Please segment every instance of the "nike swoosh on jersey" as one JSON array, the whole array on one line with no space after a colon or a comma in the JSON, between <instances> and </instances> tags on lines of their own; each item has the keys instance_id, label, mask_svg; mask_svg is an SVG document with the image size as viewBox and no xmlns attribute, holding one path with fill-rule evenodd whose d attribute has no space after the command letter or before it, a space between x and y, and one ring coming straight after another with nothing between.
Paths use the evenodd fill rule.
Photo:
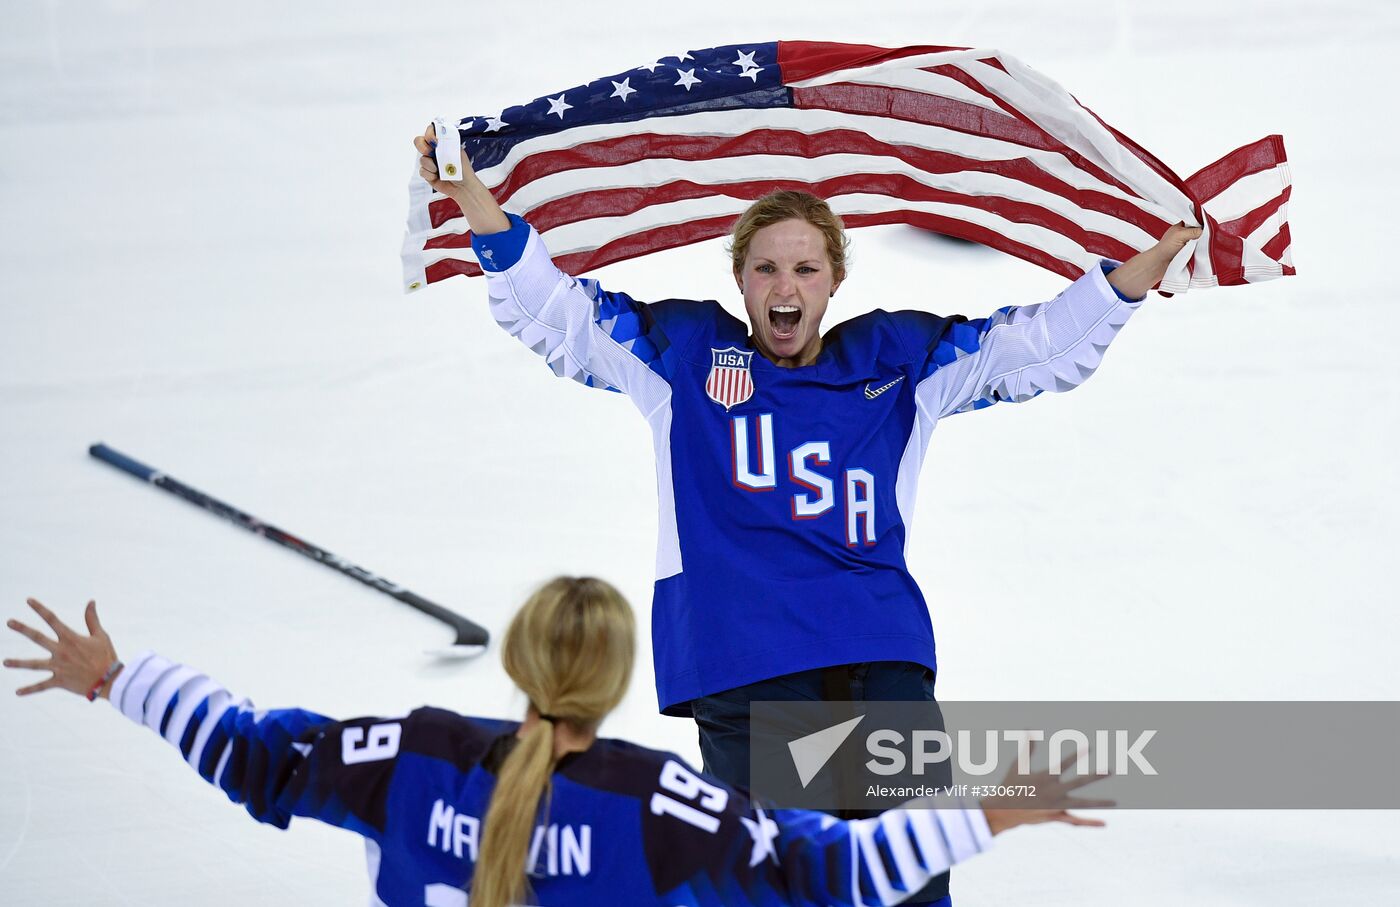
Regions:
<instances>
[{"instance_id":1,"label":"nike swoosh on jersey","mask_svg":"<svg viewBox=\"0 0 1400 907\"><path fill-rule=\"evenodd\" d=\"M865 386L864 392L867 399L874 399L903 380L904 376L900 376L878 388L872 389L869 383Z\"/></svg>"}]
</instances>

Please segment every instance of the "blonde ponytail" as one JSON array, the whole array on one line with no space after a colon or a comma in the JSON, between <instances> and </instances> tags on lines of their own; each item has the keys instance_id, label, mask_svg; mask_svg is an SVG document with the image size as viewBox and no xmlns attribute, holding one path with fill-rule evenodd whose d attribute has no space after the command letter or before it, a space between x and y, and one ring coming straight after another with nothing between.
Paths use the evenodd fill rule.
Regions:
<instances>
[{"instance_id":1,"label":"blonde ponytail","mask_svg":"<svg viewBox=\"0 0 1400 907\"><path fill-rule=\"evenodd\" d=\"M635 629L631 608L617 590L601 579L561 577L547 583L526 602L511 622L501 649L503 666L516 685L527 694L534 709L552 720L540 720L525 733L502 764L484 822L481 849L471 887L471 907L501 907L522 902L527 892L526 862L542 799L547 799L554 763L554 727L561 722L591 733L625 695L633 663Z\"/></svg>"}]
</instances>

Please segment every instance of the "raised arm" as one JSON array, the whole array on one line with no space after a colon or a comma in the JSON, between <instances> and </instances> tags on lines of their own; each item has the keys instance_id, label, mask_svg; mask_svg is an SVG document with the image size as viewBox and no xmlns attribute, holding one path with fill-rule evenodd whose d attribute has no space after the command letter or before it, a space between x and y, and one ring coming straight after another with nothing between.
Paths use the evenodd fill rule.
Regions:
<instances>
[{"instance_id":1,"label":"raised arm","mask_svg":"<svg viewBox=\"0 0 1400 907\"><path fill-rule=\"evenodd\" d=\"M431 151L435 137L431 127L414 141L420 156L420 173L433 189L453 199L461 208L472 231L472 247L485 274L492 317L531 350L543 356L556 375L575 379L584 385L623 391L645 412L650 412L669 391L669 357L665 355L672 342L660 322L677 305L640 303L625 294L605 291L595 281L576 279L557 268L538 233L519 216L505 214L467 161L460 181L441 180Z\"/></svg>"},{"instance_id":2,"label":"raised arm","mask_svg":"<svg viewBox=\"0 0 1400 907\"><path fill-rule=\"evenodd\" d=\"M434 127L430 124L422 135L414 139L415 148L420 155L420 174L434 191L452 198L462 210L474 235L486 235L507 231L511 227L505 213L468 163L459 181L440 180L436 161L433 155L436 139Z\"/></svg>"},{"instance_id":3,"label":"raised arm","mask_svg":"<svg viewBox=\"0 0 1400 907\"><path fill-rule=\"evenodd\" d=\"M933 418L983 408L998 402L1022 402L1047 391L1067 391L1079 385L1096 370L1106 349L1152 287L1158 285L1173 257L1200 234L1200 228L1170 227L1157 245L1120 265L1104 260L1052 300L1042 304L1003 307L988 318L955 323L932 342L916 396Z\"/></svg>"}]
</instances>

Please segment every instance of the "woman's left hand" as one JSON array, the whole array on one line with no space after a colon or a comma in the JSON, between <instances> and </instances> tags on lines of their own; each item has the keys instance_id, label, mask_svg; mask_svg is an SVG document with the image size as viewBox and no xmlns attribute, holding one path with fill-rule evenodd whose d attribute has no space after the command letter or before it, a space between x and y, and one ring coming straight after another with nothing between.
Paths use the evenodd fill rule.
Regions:
<instances>
[{"instance_id":1,"label":"woman's left hand","mask_svg":"<svg viewBox=\"0 0 1400 907\"><path fill-rule=\"evenodd\" d=\"M90 635L82 635L71 629L39 601L29 598L27 603L48 625L57 636L53 639L15 619L9 620L6 626L48 651L49 659L6 659L2 662L6 668L49 671L52 676L40 682L18 689L15 694L23 696L57 687L85 696L117 660L112 642L100 623L94 600L88 603L85 614L86 625ZM110 681L99 693L106 698Z\"/></svg>"},{"instance_id":2,"label":"woman's left hand","mask_svg":"<svg viewBox=\"0 0 1400 907\"><path fill-rule=\"evenodd\" d=\"M1177 254L1190 242L1201 237L1203 230L1198 227L1187 227L1182 222L1168 228L1157 244L1133 257L1107 275L1108 282L1122 294L1132 299L1140 299L1163 279L1170 264Z\"/></svg>"}]
</instances>

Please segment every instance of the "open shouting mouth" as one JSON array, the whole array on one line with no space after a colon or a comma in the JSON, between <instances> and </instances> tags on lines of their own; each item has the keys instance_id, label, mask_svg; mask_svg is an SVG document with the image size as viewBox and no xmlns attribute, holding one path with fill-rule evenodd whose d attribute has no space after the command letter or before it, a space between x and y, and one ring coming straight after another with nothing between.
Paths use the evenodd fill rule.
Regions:
<instances>
[{"instance_id":1,"label":"open shouting mouth","mask_svg":"<svg viewBox=\"0 0 1400 907\"><path fill-rule=\"evenodd\" d=\"M770 308L768 313L771 331L775 339L780 341L793 339L797 334L802 315L800 308L794 305L777 305Z\"/></svg>"}]
</instances>

